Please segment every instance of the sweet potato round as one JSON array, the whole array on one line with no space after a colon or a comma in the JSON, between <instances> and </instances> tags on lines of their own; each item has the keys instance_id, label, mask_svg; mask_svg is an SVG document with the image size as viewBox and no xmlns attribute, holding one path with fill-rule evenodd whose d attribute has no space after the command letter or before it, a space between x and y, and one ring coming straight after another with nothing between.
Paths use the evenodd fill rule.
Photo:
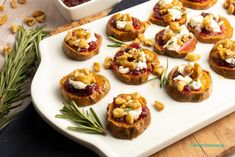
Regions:
<instances>
[{"instance_id":1,"label":"sweet potato round","mask_svg":"<svg viewBox=\"0 0 235 157\"><path fill-rule=\"evenodd\" d=\"M95 74L96 83L99 85L100 89L99 91L95 91L92 95L86 96L78 96L74 94L70 93L65 89L64 84L67 79L68 79L69 75L68 75L64 77L60 80L60 85L61 93L63 97L66 101L73 101L79 106L86 106L94 104L101 100L104 96L105 97L110 90L110 84L107 78L101 75L97 74Z\"/></svg>"},{"instance_id":2,"label":"sweet potato round","mask_svg":"<svg viewBox=\"0 0 235 157\"><path fill-rule=\"evenodd\" d=\"M141 21L140 22L141 28L132 32L128 31L120 30L116 28L112 25L115 20L116 15L113 15L109 20L106 26L106 34L109 36L111 36L121 41L131 41L137 38L139 34L143 34L144 33L146 28L145 27Z\"/></svg>"},{"instance_id":3,"label":"sweet potato round","mask_svg":"<svg viewBox=\"0 0 235 157\"><path fill-rule=\"evenodd\" d=\"M151 116L150 111L147 107L146 113L147 111L147 116L143 118L141 118L137 121L130 125L122 122L118 122L113 118L112 113L112 112L114 108L114 103L111 103L107 108L107 119L106 117L107 123L107 127L110 132L112 135L113 136L120 139L131 139L135 138L144 132L151 122ZM145 99L146 98L141 97L142 101L143 99L144 104L142 104L142 107L146 107L147 103Z\"/></svg>"},{"instance_id":4,"label":"sweet potato round","mask_svg":"<svg viewBox=\"0 0 235 157\"><path fill-rule=\"evenodd\" d=\"M203 70L203 75L201 80L202 82L202 89L201 89L198 91L184 92L180 91L173 85L173 81L172 78L174 73L177 69L177 67L173 69L168 76L169 82L166 86L166 90L169 95L170 96L175 100L181 102L200 102L208 98L210 95L212 91L212 81L211 76L209 72L205 70Z\"/></svg>"},{"instance_id":5,"label":"sweet potato round","mask_svg":"<svg viewBox=\"0 0 235 157\"><path fill-rule=\"evenodd\" d=\"M196 36L197 40L203 43L215 43L222 39L228 39L232 37L233 35L233 28L229 22L226 18L222 17L223 22L224 20L225 28L224 33L222 35L206 36L201 36L199 32L198 32L192 27L188 24L187 26L188 30L194 34Z\"/></svg>"},{"instance_id":6,"label":"sweet potato round","mask_svg":"<svg viewBox=\"0 0 235 157\"><path fill-rule=\"evenodd\" d=\"M207 9L213 6L217 1L218 0L208 0L205 2L194 2L187 0L181 0L181 1L185 7L186 7L198 10L202 10Z\"/></svg>"},{"instance_id":7,"label":"sweet potato round","mask_svg":"<svg viewBox=\"0 0 235 157\"><path fill-rule=\"evenodd\" d=\"M100 35L96 34L97 36L97 47L92 51L83 52L79 52L73 48L68 44L64 41L63 44L63 49L65 54L71 58L76 60L81 61L86 60L91 58L99 53L99 50L101 46L102 42L102 37Z\"/></svg>"}]
</instances>

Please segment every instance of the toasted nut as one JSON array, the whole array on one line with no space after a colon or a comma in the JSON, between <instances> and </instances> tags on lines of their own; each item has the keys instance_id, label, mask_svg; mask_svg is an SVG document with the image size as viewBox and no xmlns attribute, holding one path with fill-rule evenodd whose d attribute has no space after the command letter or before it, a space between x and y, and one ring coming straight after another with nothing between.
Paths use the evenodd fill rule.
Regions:
<instances>
[{"instance_id":1,"label":"toasted nut","mask_svg":"<svg viewBox=\"0 0 235 157\"><path fill-rule=\"evenodd\" d=\"M85 68L83 69L84 73L84 74L89 75L90 73L89 69Z\"/></svg>"},{"instance_id":2,"label":"toasted nut","mask_svg":"<svg viewBox=\"0 0 235 157\"><path fill-rule=\"evenodd\" d=\"M193 80L194 79L196 81L200 78L203 72L202 69L198 63L195 63L194 66L193 72L191 76Z\"/></svg>"},{"instance_id":3,"label":"toasted nut","mask_svg":"<svg viewBox=\"0 0 235 157\"><path fill-rule=\"evenodd\" d=\"M141 42L142 41L138 38L137 38L132 42L140 44Z\"/></svg>"},{"instance_id":4,"label":"toasted nut","mask_svg":"<svg viewBox=\"0 0 235 157\"><path fill-rule=\"evenodd\" d=\"M24 21L28 26L32 26L35 25L36 21L35 18L28 16L26 17L25 17Z\"/></svg>"},{"instance_id":5,"label":"toasted nut","mask_svg":"<svg viewBox=\"0 0 235 157\"><path fill-rule=\"evenodd\" d=\"M200 54L192 53L188 53L185 58L187 61L193 62L198 61L201 57L201 55Z\"/></svg>"},{"instance_id":6,"label":"toasted nut","mask_svg":"<svg viewBox=\"0 0 235 157\"><path fill-rule=\"evenodd\" d=\"M234 4L230 4L229 9L228 7L228 12L229 14L233 14L235 9Z\"/></svg>"},{"instance_id":7,"label":"toasted nut","mask_svg":"<svg viewBox=\"0 0 235 157\"><path fill-rule=\"evenodd\" d=\"M187 64L184 68L184 75L191 75L193 72L193 68L194 68L191 64Z\"/></svg>"},{"instance_id":8,"label":"toasted nut","mask_svg":"<svg viewBox=\"0 0 235 157\"><path fill-rule=\"evenodd\" d=\"M126 104L127 106L128 107L134 109L139 109L137 108L141 107L141 103L137 100L132 100L134 101L131 101Z\"/></svg>"},{"instance_id":9,"label":"toasted nut","mask_svg":"<svg viewBox=\"0 0 235 157\"><path fill-rule=\"evenodd\" d=\"M114 118L121 118L125 116L125 114L124 109L119 108L115 108L112 112Z\"/></svg>"},{"instance_id":10,"label":"toasted nut","mask_svg":"<svg viewBox=\"0 0 235 157\"><path fill-rule=\"evenodd\" d=\"M153 72L154 75L159 76L163 73L164 69L164 67L160 65L161 66L157 65L154 65Z\"/></svg>"},{"instance_id":11,"label":"toasted nut","mask_svg":"<svg viewBox=\"0 0 235 157\"><path fill-rule=\"evenodd\" d=\"M94 72L100 72L101 70L101 66L99 62L94 62L93 66Z\"/></svg>"},{"instance_id":12,"label":"toasted nut","mask_svg":"<svg viewBox=\"0 0 235 157\"><path fill-rule=\"evenodd\" d=\"M177 81L176 80L175 85L179 91L183 91L186 84L184 81Z\"/></svg>"},{"instance_id":13,"label":"toasted nut","mask_svg":"<svg viewBox=\"0 0 235 157\"><path fill-rule=\"evenodd\" d=\"M128 113L125 118L126 123L129 124L133 124L134 122L134 117L132 115Z\"/></svg>"},{"instance_id":14,"label":"toasted nut","mask_svg":"<svg viewBox=\"0 0 235 157\"><path fill-rule=\"evenodd\" d=\"M120 97L119 97L115 99L115 104L120 105L121 105L127 102L126 100Z\"/></svg>"},{"instance_id":15,"label":"toasted nut","mask_svg":"<svg viewBox=\"0 0 235 157\"><path fill-rule=\"evenodd\" d=\"M132 24L130 23L126 24L126 25L124 29L126 31L134 32L134 28Z\"/></svg>"},{"instance_id":16,"label":"toasted nut","mask_svg":"<svg viewBox=\"0 0 235 157\"><path fill-rule=\"evenodd\" d=\"M8 20L8 16L9 15L5 14L4 15L0 17L0 26L4 25L7 21Z\"/></svg>"},{"instance_id":17,"label":"toasted nut","mask_svg":"<svg viewBox=\"0 0 235 157\"><path fill-rule=\"evenodd\" d=\"M154 104L155 109L158 111L162 111L164 108L164 104L159 101L156 100Z\"/></svg>"},{"instance_id":18,"label":"toasted nut","mask_svg":"<svg viewBox=\"0 0 235 157\"><path fill-rule=\"evenodd\" d=\"M131 100L133 98L129 95L126 95L122 97L127 101Z\"/></svg>"},{"instance_id":19,"label":"toasted nut","mask_svg":"<svg viewBox=\"0 0 235 157\"><path fill-rule=\"evenodd\" d=\"M18 3L23 4L24 4L28 1L26 0L18 0Z\"/></svg>"},{"instance_id":20,"label":"toasted nut","mask_svg":"<svg viewBox=\"0 0 235 157\"><path fill-rule=\"evenodd\" d=\"M174 31L179 31L181 28L179 23L177 22L170 22L170 29Z\"/></svg>"},{"instance_id":21,"label":"toasted nut","mask_svg":"<svg viewBox=\"0 0 235 157\"><path fill-rule=\"evenodd\" d=\"M151 39L145 39L143 42L145 46L152 47L154 45L154 41Z\"/></svg>"},{"instance_id":22,"label":"toasted nut","mask_svg":"<svg viewBox=\"0 0 235 157\"><path fill-rule=\"evenodd\" d=\"M10 0L10 4L13 9L15 9L17 6L16 1L14 0Z\"/></svg>"},{"instance_id":23,"label":"toasted nut","mask_svg":"<svg viewBox=\"0 0 235 157\"><path fill-rule=\"evenodd\" d=\"M169 22L172 21L172 15L170 14L166 14L163 18L163 19L165 22Z\"/></svg>"},{"instance_id":24,"label":"toasted nut","mask_svg":"<svg viewBox=\"0 0 235 157\"><path fill-rule=\"evenodd\" d=\"M139 34L138 37L138 38L142 43L145 39L145 35L143 34Z\"/></svg>"},{"instance_id":25,"label":"toasted nut","mask_svg":"<svg viewBox=\"0 0 235 157\"><path fill-rule=\"evenodd\" d=\"M10 27L10 31L14 34L14 33L18 32L19 28L19 26L14 24L13 23Z\"/></svg>"},{"instance_id":26,"label":"toasted nut","mask_svg":"<svg viewBox=\"0 0 235 157\"><path fill-rule=\"evenodd\" d=\"M106 69L110 69L112 66L113 59L110 57L106 57L104 63L104 68Z\"/></svg>"},{"instance_id":27,"label":"toasted nut","mask_svg":"<svg viewBox=\"0 0 235 157\"><path fill-rule=\"evenodd\" d=\"M11 46L9 45L11 44L8 44L4 46L3 49L3 54L5 55L9 55L12 50Z\"/></svg>"},{"instance_id":28,"label":"toasted nut","mask_svg":"<svg viewBox=\"0 0 235 157\"><path fill-rule=\"evenodd\" d=\"M141 93L136 92L132 94L132 98L135 99L137 99L141 97L140 94Z\"/></svg>"},{"instance_id":29,"label":"toasted nut","mask_svg":"<svg viewBox=\"0 0 235 157\"><path fill-rule=\"evenodd\" d=\"M5 8L3 5L0 5L0 12L2 12Z\"/></svg>"},{"instance_id":30,"label":"toasted nut","mask_svg":"<svg viewBox=\"0 0 235 157\"><path fill-rule=\"evenodd\" d=\"M151 24L151 22L149 21L143 21L143 25L145 29L146 28L150 26Z\"/></svg>"},{"instance_id":31,"label":"toasted nut","mask_svg":"<svg viewBox=\"0 0 235 157\"><path fill-rule=\"evenodd\" d=\"M33 16L35 18L37 22L42 23L44 22L46 17L44 12L40 10L36 10L38 11L34 11L32 14L32 18Z\"/></svg>"}]
</instances>

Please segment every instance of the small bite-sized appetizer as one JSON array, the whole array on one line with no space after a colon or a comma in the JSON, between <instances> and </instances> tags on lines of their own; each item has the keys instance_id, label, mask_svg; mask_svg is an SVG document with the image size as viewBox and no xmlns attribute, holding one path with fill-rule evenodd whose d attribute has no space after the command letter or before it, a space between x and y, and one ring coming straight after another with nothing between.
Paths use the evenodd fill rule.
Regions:
<instances>
[{"instance_id":1,"label":"small bite-sized appetizer","mask_svg":"<svg viewBox=\"0 0 235 157\"><path fill-rule=\"evenodd\" d=\"M144 83L147 81L150 73L153 72L154 68L158 67L160 62L159 62L157 54L147 49L141 48L140 45L141 44L133 43L132 44L123 46L120 49L116 54L113 60L112 66L112 70L118 79L127 84L131 84L136 85Z\"/></svg>"},{"instance_id":2,"label":"small bite-sized appetizer","mask_svg":"<svg viewBox=\"0 0 235 157\"><path fill-rule=\"evenodd\" d=\"M235 41L227 39L225 39L216 43L212 49L209 56L209 63L211 68L217 73L227 78L234 79L235 79Z\"/></svg>"},{"instance_id":3,"label":"small bite-sized appetizer","mask_svg":"<svg viewBox=\"0 0 235 157\"><path fill-rule=\"evenodd\" d=\"M136 18L128 14L123 14L120 13L113 15L109 20L106 27L106 32L108 36L111 36L121 41L131 41L138 37L138 35L144 33L146 28L148 25L148 23L147 22L143 22Z\"/></svg>"},{"instance_id":4,"label":"small bite-sized appetizer","mask_svg":"<svg viewBox=\"0 0 235 157\"><path fill-rule=\"evenodd\" d=\"M112 104L111 102L107 108L107 127L110 132L114 137L122 139L131 139L135 138L144 132L145 130L149 125L151 121L151 116L149 108L147 107L147 103L145 98L139 95L141 94L138 93L134 93L130 94L121 94L114 98Z\"/></svg>"},{"instance_id":5,"label":"small bite-sized appetizer","mask_svg":"<svg viewBox=\"0 0 235 157\"><path fill-rule=\"evenodd\" d=\"M181 1L185 7L191 8L193 9L202 10L207 9L213 6L217 1L218 0L181 0Z\"/></svg>"},{"instance_id":6,"label":"small bite-sized appetizer","mask_svg":"<svg viewBox=\"0 0 235 157\"><path fill-rule=\"evenodd\" d=\"M173 68L168 77L169 82L166 86L166 90L169 95L174 99L177 101L184 102L198 102L202 101L206 99L210 96L212 89L212 81L210 73L207 71L202 69L198 63L190 64L189 62L189 64L177 66L178 67Z\"/></svg>"},{"instance_id":7,"label":"small bite-sized appetizer","mask_svg":"<svg viewBox=\"0 0 235 157\"><path fill-rule=\"evenodd\" d=\"M83 28L77 28L77 29L70 31L69 31L64 40L63 45L64 52L70 57L76 60L80 60L80 61L89 59L90 58L99 53L99 51L102 41L102 37L98 34L90 30L87 30Z\"/></svg>"},{"instance_id":8,"label":"small bite-sized appetizer","mask_svg":"<svg viewBox=\"0 0 235 157\"><path fill-rule=\"evenodd\" d=\"M235 15L235 0L225 0L224 4L224 8L228 10L226 11L230 14L231 14Z\"/></svg>"},{"instance_id":9,"label":"small bite-sized appetizer","mask_svg":"<svg viewBox=\"0 0 235 157\"><path fill-rule=\"evenodd\" d=\"M206 13L204 12L199 15L193 16L190 20L188 24L188 27L189 31L193 33L196 37L198 41L205 43L214 43L222 39L231 38L233 34L233 29L231 25L228 20L224 17L218 15L218 16L211 13Z\"/></svg>"},{"instance_id":10,"label":"small bite-sized appetizer","mask_svg":"<svg viewBox=\"0 0 235 157\"><path fill-rule=\"evenodd\" d=\"M193 51L196 47L197 41L194 35L187 30L187 29L184 25L180 26L178 23L174 22L173 22L163 30L162 30L156 34L155 39L155 43L154 47L157 53L177 58L181 58L185 57L188 53Z\"/></svg>"},{"instance_id":11,"label":"small bite-sized appetizer","mask_svg":"<svg viewBox=\"0 0 235 157\"><path fill-rule=\"evenodd\" d=\"M152 23L163 26L166 26L170 24L170 22L177 22L181 25L186 23L187 19L187 17L186 8L182 6L182 4L180 1L176 0L159 0L156 4L153 9L153 13L151 14L149 19Z\"/></svg>"},{"instance_id":12,"label":"small bite-sized appetizer","mask_svg":"<svg viewBox=\"0 0 235 157\"><path fill-rule=\"evenodd\" d=\"M63 77L60 81L60 86L62 95L66 101L73 101L79 106L84 106L91 105L96 103L100 100L109 92L110 88L110 84L107 78L103 76L96 73L92 72L85 68L83 69L78 69L67 75Z\"/></svg>"}]
</instances>

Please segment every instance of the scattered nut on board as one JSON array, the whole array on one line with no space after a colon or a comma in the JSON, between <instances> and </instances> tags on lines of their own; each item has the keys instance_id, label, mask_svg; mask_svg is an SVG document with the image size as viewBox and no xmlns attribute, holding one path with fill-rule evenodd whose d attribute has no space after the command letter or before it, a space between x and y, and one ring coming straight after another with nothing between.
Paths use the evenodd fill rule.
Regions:
<instances>
[{"instance_id":1,"label":"scattered nut on board","mask_svg":"<svg viewBox=\"0 0 235 157\"><path fill-rule=\"evenodd\" d=\"M104 68L107 69L111 69L113 60L111 57L106 57L104 63Z\"/></svg>"},{"instance_id":2,"label":"scattered nut on board","mask_svg":"<svg viewBox=\"0 0 235 157\"><path fill-rule=\"evenodd\" d=\"M32 26L35 25L36 21L35 18L28 16L27 15L24 19L24 21L28 26Z\"/></svg>"},{"instance_id":3,"label":"scattered nut on board","mask_svg":"<svg viewBox=\"0 0 235 157\"><path fill-rule=\"evenodd\" d=\"M15 0L10 0L10 4L13 9L17 8L17 5Z\"/></svg>"},{"instance_id":4,"label":"scattered nut on board","mask_svg":"<svg viewBox=\"0 0 235 157\"><path fill-rule=\"evenodd\" d=\"M11 24L10 29L10 30L14 35L17 31L18 33L19 27L19 26L14 24Z\"/></svg>"},{"instance_id":5,"label":"scattered nut on board","mask_svg":"<svg viewBox=\"0 0 235 157\"><path fill-rule=\"evenodd\" d=\"M28 1L26 0L18 0L18 3L23 4L24 4Z\"/></svg>"},{"instance_id":6,"label":"scattered nut on board","mask_svg":"<svg viewBox=\"0 0 235 157\"><path fill-rule=\"evenodd\" d=\"M1 16L0 19L0 26L4 25L7 21L8 20L8 16L9 15L5 14Z\"/></svg>"},{"instance_id":7,"label":"scattered nut on board","mask_svg":"<svg viewBox=\"0 0 235 157\"><path fill-rule=\"evenodd\" d=\"M0 5L0 12L2 12L5 8L3 5Z\"/></svg>"},{"instance_id":8,"label":"scattered nut on board","mask_svg":"<svg viewBox=\"0 0 235 157\"><path fill-rule=\"evenodd\" d=\"M192 62L198 61L201 57L201 55L200 54L192 53L188 53L185 58L185 60Z\"/></svg>"},{"instance_id":9,"label":"scattered nut on board","mask_svg":"<svg viewBox=\"0 0 235 157\"><path fill-rule=\"evenodd\" d=\"M46 17L44 12L40 10L37 10L32 13L32 17L34 17L35 18L37 22L42 23L44 22Z\"/></svg>"},{"instance_id":10,"label":"scattered nut on board","mask_svg":"<svg viewBox=\"0 0 235 157\"><path fill-rule=\"evenodd\" d=\"M100 72L101 70L101 64L98 62L94 62L93 67L94 72Z\"/></svg>"},{"instance_id":11,"label":"scattered nut on board","mask_svg":"<svg viewBox=\"0 0 235 157\"><path fill-rule=\"evenodd\" d=\"M158 111L162 111L164 108L164 104L159 101L156 100L154 104L155 109Z\"/></svg>"},{"instance_id":12,"label":"scattered nut on board","mask_svg":"<svg viewBox=\"0 0 235 157\"><path fill-rule=\"evenodd\" d=\"M11 44L8 44L4 46L2 51L4 55L6 55L10 54L10 53L12 49L10 45Z\"/></svg>"}]
</instances>

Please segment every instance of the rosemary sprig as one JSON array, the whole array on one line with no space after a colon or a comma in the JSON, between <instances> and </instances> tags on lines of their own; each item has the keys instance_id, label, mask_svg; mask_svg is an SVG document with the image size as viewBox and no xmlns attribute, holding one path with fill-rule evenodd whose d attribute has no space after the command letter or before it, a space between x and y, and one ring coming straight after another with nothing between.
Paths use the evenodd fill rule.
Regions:
<instances>
[{"instance_id":1,"label":"rosemary sprig","mask_svg":"<svg viewBox=\"0 0 235 157\"><path fill-rule=\"evenodd\" d=\"M166 67L162 73L160 77L160 88L163 88L168 82L169 81L166 75L168 70L168 60L167 58L167 63Z\"/></svg>"},{"instance_id":2,"label":"rosemary sprig","mask_svg":"<svg viewBox=\"0 0 235 157\"><path fill-rule=\"evenodd\" d=\"M26 97L30 96L27 91L30 85L30 78L34 73L40 62L40 58L38 48L39 42L48 34L43 31L43 27L26 30L20 25L19 30L14 47L10 53L6 55L3 66L0 72L0 128L4 127L7 124L16 116L17 112L10 112L13 110L21 106L22 104L21 100L25 99Z\"/></svg>"},{"instance_id":3,"label":"rosemary sprig","mask_svg":"<svg viewBox=\"0 0 235 157\"><path fill-rule=\"evenodd\" d=\"M120 46L125 45L125 43L111 36L108 36L108 37L111 41L115 43L116 44L110 44L106 46L108 47L122 47Z\"/></svg>"},{"instance_id":4,"label":"rosemary sprig","mask_svg":"<svg viewBox=\"0 0 235 157\"><path fill-rule=\"evenodd\" d=\"M76 126L69 126L68 129L74 131L85 133L94 134L101 134L105 135L106 134L105 130L102 125L98 117L93 109L91 107L89 110L79 109L75 102L71 101L73 102L65 103L64 102L64 107L60 110L62 114L56 115L56 118L68 119L69 120L76 124Z\"/></svg>"}]
</instances>

